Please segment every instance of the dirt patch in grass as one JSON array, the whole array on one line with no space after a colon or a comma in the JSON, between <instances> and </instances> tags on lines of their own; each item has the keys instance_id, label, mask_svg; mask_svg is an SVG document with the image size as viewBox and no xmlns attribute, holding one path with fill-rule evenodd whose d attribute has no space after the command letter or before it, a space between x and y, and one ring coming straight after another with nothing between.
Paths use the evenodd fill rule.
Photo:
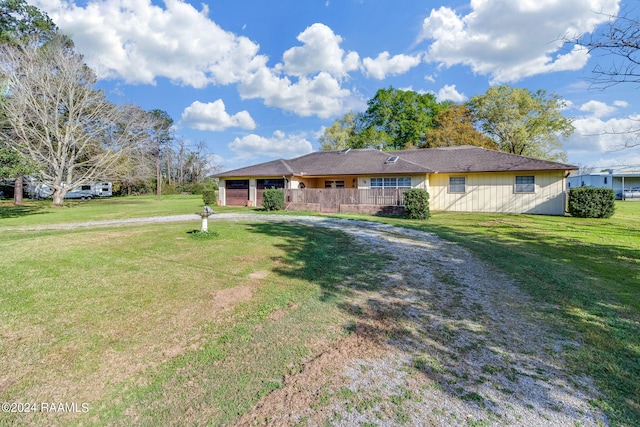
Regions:
<instances>
[{"instance_id":1,"label":"dirt patch in grass","mask_svg":"<svg viewBox=\"0 0 640 427\"><path fill-rule=\"evenodd\" d=\"M250 285L246 285L214 291L211 294L211 311L214 316L233 308L237 305L250 299L254 291L254 286Z\"/></svg>"},{"instance_id":2,"label":"dirt patch in grass","mask_svg":"<svg viewBox=\"0 0 640 427\"><path fill-rule=\"evenodd\" d=\"M264 270L258 270L260 271L255 271L249 274L249 278L257 281L261 280L267 277L269 273L268 271Z\"/></svg>"},{"instance_id":3,"label":"dirt patch in grass","mask_svg":"<svg viewBox=\"0 0 640 427\"><path fill-rule=\"evenodd\" d=\"M387 353L389 349L381 339L393 325L383 319L377 320L372 319L356 323L350 327L348 335L342 338L332 345L319 351L319 355L303 365L299 373L285 376L283 387L274 391L260 401L258 405L239 419L235 425L242 426L252 426L264 424L273 425L294 425L300 421L300 413L308 411L315 407L316 417L321 417L322 413L316 404L323 389L334 388L344 385L345 381L336 382L341 378L339 374L349 362L355 359L376 359Z\"/></svg>"}]
</instances>

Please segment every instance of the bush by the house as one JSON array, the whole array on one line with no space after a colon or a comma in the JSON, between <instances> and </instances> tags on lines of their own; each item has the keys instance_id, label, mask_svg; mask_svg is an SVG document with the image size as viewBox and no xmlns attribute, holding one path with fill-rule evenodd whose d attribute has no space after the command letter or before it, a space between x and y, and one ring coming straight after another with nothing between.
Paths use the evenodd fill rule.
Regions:
<instances>
[{"instance_id":1,"label":"bush by the house","mask_svg":"<svg viewBox=\"0 0 640 427\"><path fill-rule=\"evenodd\" d=\"M273 188L271 189L265 189L263 193L263 208L268 211L277 210L284 210L284 191L277 189Z\"/></svg>"},{"instance_id":2,"label":"bush by the house","mask_svg":"<svg viewBox=\"0 0 640 427\"><path fill-rule=\"evenodd\" d=\"M410 219L426 219L430 217L429 202L429 195L427 191L423 189L410 189L404 192L404 212L406 217Z\"/></svg>"},{"instance_id":3,"label":"bush by the house","mask_svg":"<svg viewBox=\"0 0 640 427\"><path fill-rule=\"evenodd\" d=\"M591 187L580 187L571 189L569 193L569 201L568 206L569 212L573 217L592 218L609 218L615 213L615 192L611 189Z\"/></svg>"},{"instance_id":4,"label":"bush by the house","mask_svg":"<svg viewBox=\"0 0 640 427\"><path fill-rule=\"evenodd\" d=\"M203 197L203 201L205 205L215 205L217 201L217 191L213 189L206 189L202 191Z\"/></svg>"}]
</instances>

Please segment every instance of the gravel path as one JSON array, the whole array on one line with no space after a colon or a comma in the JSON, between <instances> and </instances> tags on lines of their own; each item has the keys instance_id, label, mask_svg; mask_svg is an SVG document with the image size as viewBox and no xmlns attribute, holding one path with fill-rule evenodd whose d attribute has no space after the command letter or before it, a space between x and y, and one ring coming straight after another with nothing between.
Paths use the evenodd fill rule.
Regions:
<instances>
[{"instance_id":1,"label":"gravel path","mask_svg":"<svg viewBox=\"0 0 640 427\"><path fill-rule=\"evenodd\" d=\"M375 291L359 285L344 307L356 315L357 320L350 334L306 364L301 372L285 379L285 386L262 399L255 408L239 420L239 425L440 426L444 425L575 426L607 425L606 417L588 404L597 394L590 380L569 375L562 353L579 343L566 341L556 332L566 325L549 325L536 310L536 306L504 275L474 257L467 251L432 234L372 222L343 220L330 218L243 214L215 214L209 221L280 221L334 228L346 232L390 261L376 278ZM7 229L3 231L77 228L192 220L198 225L200 218L196 215L175 216Z\"/></svg>"}]
</instances>

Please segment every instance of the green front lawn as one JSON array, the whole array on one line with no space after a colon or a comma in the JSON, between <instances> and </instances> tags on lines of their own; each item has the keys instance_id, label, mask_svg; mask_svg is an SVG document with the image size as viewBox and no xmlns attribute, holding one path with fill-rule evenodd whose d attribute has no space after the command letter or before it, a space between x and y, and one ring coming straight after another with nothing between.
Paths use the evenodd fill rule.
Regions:
<instances>
[{"instance_id":1,"label":"green front lawn","mask_svg":"<svg viewBox=\"0 0 640 427\"><path fill-rule=\"evenodd\" d=\"M119 198L74 202L63 208L51 208L48 204L30 203L23 207L0 206L0 269L0 366L5 367L0 385L2 401L51 401L90 402L90 412L59 419L87 423L168 425L181 420L194 423L210 420L213 424L229 422L271 390L281 387L284 374L295 372L317 349L317 343L341 335L350 315L339 309L341 294L335 287L347 274L375 274L374 255L341 234L318 228L276 224L216 223L214 240L194 240L189 233L199 222L66 231L11 231L15 227L67 222L192 213L203 208L200 196L171 196L158 201L151 197ZM428 231L459 244L509 274L539 305L539 314L575 344L564 349L576 377L587 375L594 379L602 395L594 404L605 410L613 425L640 426L640 202L618 202L615 216L602 220L544 216L447 213L435 212L428 222L352 215L342 217L379 221ZM27 420L36 424L51 424L52 417L7 415L0 419L0 424ZM213 208L218 212L259 212L254 208Z\"/></svg>"},{"instance_id":2,"label":"green front lawn","mask_svg":"<svg viewBox=\"0 0 640 427\"><path fill-rule=\"evenodd\" d=\"M80 409L85 402L89 412L74 414L0 414L0 425L96 424L101 425L156 425L229 424L266 394L282 386L284 377L299 370L304 361L317 356L323 341L325 345L345 334L350 318L336 306L342 292L334 287L346 274L367 276L375 273L369 252L338 232L312 227L276 224L216 222L213 240L192 239L193 224L185 223L78 230L2 232L0 265L0 364L2 368L0 399L4 402L76 402Z\"/></svg>"}]
</instances>

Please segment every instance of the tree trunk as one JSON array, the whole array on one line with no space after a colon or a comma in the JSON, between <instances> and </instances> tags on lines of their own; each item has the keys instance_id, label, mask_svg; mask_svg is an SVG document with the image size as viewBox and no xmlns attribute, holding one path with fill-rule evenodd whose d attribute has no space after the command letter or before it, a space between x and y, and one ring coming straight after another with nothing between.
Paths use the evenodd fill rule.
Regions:
<instances>
[{"instance_id":1,"label":"tree trunk","mask_svg":"<svg viewBox=\"0 0 640 427\"><path fill-rule=\"evenodd\" d=\"M156 189L157 199L159 200L161 199L162 191L161 187L162 185L161 162L161 160L159 154L156 160Z\"/></svg>"},{"instance_id":2,"label":"tree trunk","mask_svg":"<svg viewBox=\"0 0 640 427\"><path fill-rule=\"evenodd\" d=\"M168 182L168 186L172 184L172 166L171 151L170 147L169 147L166 152L167 173Z\"/></svg>"},{"instance_id":3,"label":"tree trunk","mask_svg":"<svg viewBox=\"0 0 640 427\"><path fill-rule=\"evenodd\" d=\"M56 206L62 206L64 202L64 197L66 193L67 192L59 189L55 189L52 195L53 205Z\"/></svg>"},{"instance_id":4,"label":"tree trunk","mask_svg":"<svg viewBox=\"0 0 640 427\"><path fill-rule=\"evenodd\" d=\"M22 204L23 202L23 178L22 176L18 176L15 180L14 189L14 204Z\"/></svg>"}]
</instances>

